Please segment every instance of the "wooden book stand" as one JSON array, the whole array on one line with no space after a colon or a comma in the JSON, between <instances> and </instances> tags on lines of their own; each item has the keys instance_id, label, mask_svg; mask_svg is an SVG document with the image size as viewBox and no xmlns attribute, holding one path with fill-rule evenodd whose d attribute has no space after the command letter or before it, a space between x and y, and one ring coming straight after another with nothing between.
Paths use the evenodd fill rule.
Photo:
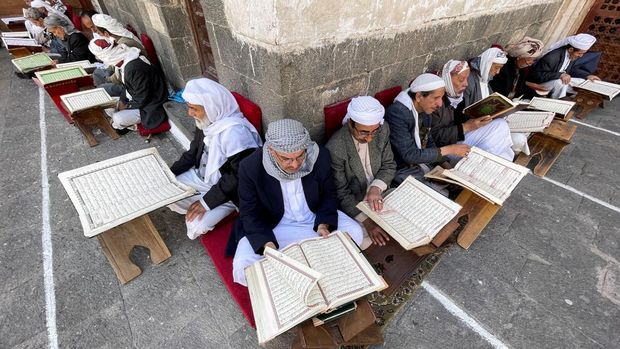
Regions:
<instances>
[{"instance_id":1,"label":"wooden book stand","mask_svg":"<svg viewBox=\"0 0 620 349\"><path fill-rule=\"evenodd\" d=\"M130 256L132 249L136 246L142 246L149 249L151 262L155 264L159 264L171 257L171 254L148 215L146 214L135 219L111 229L97 236L104 253L112 266L120 282L125 284L140 275L142 271L138 266L131 261Z\"/></svg>"},{"instance_id":2,"label":"wooden book stand","mask_svg":"<svg viewBox=\"0 0 620 349\"><path fill-rule=\"evenodd\" d=\"M105 115L106 115L102 108L93 108L77 112L71 115L72 118L76 127L80 130L90 147L96 146L98 143L93 132L94 127L99 128L113 140L117 140L119 136L115 129L111 125Z\"/></svg>"},{"instance_id":3,"label":"wooden book stand","mask_svg":"<svg viewBox=\"0 0 620 349\"><path fill-rule=\"evenodd\" d=\"M569 144L572 137L576 130L576 126L557 120L553 120L551 124L541 133L536 133L531 136L528 142L530 149L530 156L522 153L517 157L515 163L526 167L534 157L539 157L538 162L534 168L533 173L538 176L542 177L546 175L550 168L557 159L565 146Z\"/></svg>"},{"instance_id":4,"label":"wooden book stand","mask_svg":"<svg viewBox=\"0 0 620 349\"><path fill-rule=\"evenodd\" d=\"M577 103L574 108L575 110L575 116L579 119L583 119L593 110L598 106L603 107L604 101L604 97L596 93L587 90L579 89L577 95L574 96L573 101Z\"/></svg>"},{"instance_id":5,"label":"wooden book stand","mask_svg":"<svg viewBox=\"0 0 620 349\"><path fill-rule=\"evenodd\" d=\"M357 346L364 347L372 345L381 345L385 342L379 327L375 323L375 315L369 303L366 299L360 299L356 310L341 317L331 322L315 327L310 319L297 327L297 336L290 347L293 349L310 348L323 349L333 349L350 346Z\"/></svg>"},{"instance_id":6,"label":"wooden book stand","mask_svg":"<svg viewBox=\"0 0 620 349\"><path fill-rule=\"evenodd\" d=\"M15 58L20 58L28 56L32 54L32 52L28 49L25 47L19 47L17 48L12 48L8 50L11 55Z\"/></svg>"}]
</instances>

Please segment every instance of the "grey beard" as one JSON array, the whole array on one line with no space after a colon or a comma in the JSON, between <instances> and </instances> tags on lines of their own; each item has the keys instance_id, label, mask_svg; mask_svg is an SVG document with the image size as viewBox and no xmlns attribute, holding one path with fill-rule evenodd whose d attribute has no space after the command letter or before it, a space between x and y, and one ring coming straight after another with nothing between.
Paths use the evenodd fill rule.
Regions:
<instances>
[{"instance_id":1,"label":"grey beard","mask_svg":"<svg viewBox=\"0 0 620 349\"><path fill-rule=\"evenodd\" d=\"M196 127L202 130L204 130L211 124L210 120L207 119L206 122L204 119L202 120L195 119L195 121Z\"/></svg>"}]
</instances>

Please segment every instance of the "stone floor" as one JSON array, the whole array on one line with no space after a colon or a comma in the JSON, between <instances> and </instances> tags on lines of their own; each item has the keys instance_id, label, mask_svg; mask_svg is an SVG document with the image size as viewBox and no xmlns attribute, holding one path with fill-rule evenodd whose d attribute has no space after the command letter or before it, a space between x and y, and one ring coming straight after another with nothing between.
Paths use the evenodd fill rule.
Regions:
<instances>
[{"instance_id":1,"label":"stone floor","mask_svg":"<svg viewBox=\"0 0 620 349\"><path fill-rule=\"evenodd\" d=\"M48 97L30 81L14 77L5 50L0 52L0 114L0 219L4 223L0 229L0 328L0 348L44 348L56 341L62 348L258 348L255 332L247 323L225 289L200 243L186 239L182 218L164 208L150 215L174 256L159 266L152 266L145 250L137 249L133 257L143 269L143 275L125 285L120 285L95 239L84 238L76 212L56 176L61 172L147 147L156 147L169 164L179 157L183 149L169 136L157 137L148 145L133 133L114 141L99 133L100 145L89 148L76 128L66 123ZM470 348L477 347L546 348L620 348L620 176L619 118L620 102L614 101L593 113L583 122L612 131L611 133L579 125L573 140L547 177L578 190L573 192L529 174L468 252L454 246L410 301L387 327L385 348ZM46 151L52 245L53 288L46 290L42 234L42 149ZM292 338L288 333L267 344L269 348L287 348ZM44 115L46 141L42 148L39 120ZM46 298L55 302L55 316L47 315ZM578 193L583 193L607 203L607 207Z\"/></svg>"}]
</instances>

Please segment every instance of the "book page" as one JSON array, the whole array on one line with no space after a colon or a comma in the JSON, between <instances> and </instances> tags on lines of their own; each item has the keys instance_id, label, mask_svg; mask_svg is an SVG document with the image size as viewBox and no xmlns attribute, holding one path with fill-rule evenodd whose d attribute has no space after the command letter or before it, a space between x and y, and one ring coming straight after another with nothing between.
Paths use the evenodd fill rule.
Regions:
<instances>
[{"instance_id":1,"label":"book page","mask_svg":"<svg viewBox=\"0 0 620 349\"><path fill-rule=\"evenodd\" d=\"M606 97L610 100L617 96L620 92L620 85L608 82L602 81L593 81L587 80L582 83L574 87L580 88L600 94Z\"/></svg>"},{"instance_id":2,"label":"book page","mask_svg":"<svg viewBox=\"0 0 620 349\"><path fill-rule=\"evenodd\" d=\"M35 72L35 75L44 85L56 82L72 79L82 77L88 75L84 69L80 67L71 67L69 68L59 68L47 70L39 72Z\"/></svg>"},{"instance_id":3,"label":"book page","mask_svg":"<svg viewBox=\"0 0 620 349\"><path fill-rule=\"evenodd\" d=\"M552 99L548 98L543 98L535 97L531 99L528 109L533 109L552 112L563 115L567 115L575 104L575 102L559 100Z\"/></svg>"},{"instance_id":4,"label":"book page","mask_svg":"<svg viewBox=\"0 0 620 349\"><path fill-rule=\"evenodd\" d=\"M527 168L513 163L475 147L472 147L469 154L458 162L454 169L446 170L443 173L445 176L458 181L468 188L497 204L502 205L505 200L509 197L512 191L521 180L529 171Z\"/></svg>"},{"instance_id":5,"label":"book page","mask_svg":"<svg viewBox=\"0 0 620 349\"><path fill-rule=\"evenodd\" d=\"M103 107L113 105L117 102L108 95L104 88L97 88L64 95L60 97L70 114L80 111L100 106Z\"/></svg>"},{"instance_id":6,"label":"book page","mask_svg":"<svg viewBox=\"0 0 620 349\"><path fill-rule=\"evenodd\" d=\"M30 33L27 31L21 31L19 32L1 32L2 37L7 38L7 37L16 38L30 38Z\"/></svg>"},{"instance_id":7,"label":"book page","mask_svg":"<svg viewBox=\"0 0 620 349\"><path fill-rule=\"evenodd\" d=\"M340 232L335 232L324 238L309 239L299 243L311 268L319 272L323 275L318 284L327 301L328 308L332 309L353 300L387 287L384 280L379 276L361 253L359 249L346 233Z\"/></svg>"},{"instance_id":8,"label":"book page","mask_svg":"<svg viewBox=\"0 0 620 349\"><path fill-rule=\"evenodd\" d=\"M179 182L155 148L149 148L99 162L73 170L64 172L58 175L73 204L78 212L84 231L85 236L92 237L103 232L154 210L195 194L194 189Z\"/></svg>"},{"instance_id":9,"label":"book page","mask_svg":"<svg viewBox=\"0 0 620 349\"><path fill-rule=\"evenodd\" d=\"M512 133L513 132L521 132L525 133L530 132L542 132L553 121L555 113L551 112L522 111L521 111L508 115L505 119Z\"/></svg>"},{"instance_id":10,"label":"book page","mask_svg":"<svg viewBox=\"0 0 620 349\"><path fill-rule=\"evenodd\" d=\"M495 117L503 114L514 108L518 103L514 103L509 99L502 95L496 92L481 100L480 100L475 103L470 105L463 110L464 114L469 116L472 118L476 118L480 117L487 116Z\"/></svg>"},{"instance_id":11,"label":"book page","mask_svg":"<svg viewBox=\"0 0 620 349\"><path fill-rule=\"evenodd\" d=\"M56 68L62 68L77 67L81 67L85 69L95 67L96 65L87 60L81 60L83 61L79 61L64 63L60 63L56 64Z\"/></svg>"},{"instance_id":12,"label":"book page","mask_svg":"<svg viewBox=\"0 0 620 349\"><path fill-rule=\"evenodd\" d=\"M7 25L13 22L24 22L26 21L25 17L21 16L14 16L12 17L2 17L1 20Z\"/></svg>"},{"instance_id":13,"label":"book page","mask_svg":"<svg viewBox=\"0 0 620 349\"><path fill-rule=\"evenodd\" d=\"M36 54L20 58L12 59L12 62L17 69L21 72L26 72L38 68L42 67L51 66L53 63L52 59L46 54Z\"/></svg>"},{"instance_id":14,"label":"book page","mask_svg":"<svg viewBox=\"0 0 620 349\"><path fill-rule=\"evenodd\" d=\"M380 226L406 249L410 249L430 243L437 233L453 218L460 212L461 206L455 203L412 177L408 177L401 185L385 197L383 211L379 213L372 211L365 201L360 202L357 207L361 210Z\"/></svg>"},{"instance_id":15,"label":"book page","mask_svg":"<svg viewBox=\"0 0 620 349\"><path fill-rule=\"evenodd\" d=\"M39 43L34 39L19 37L8 37L4 36L3 35L2 40L4 42L5 46L21 46L36 47L40 47Z\"/></svg>"}]
</instances>

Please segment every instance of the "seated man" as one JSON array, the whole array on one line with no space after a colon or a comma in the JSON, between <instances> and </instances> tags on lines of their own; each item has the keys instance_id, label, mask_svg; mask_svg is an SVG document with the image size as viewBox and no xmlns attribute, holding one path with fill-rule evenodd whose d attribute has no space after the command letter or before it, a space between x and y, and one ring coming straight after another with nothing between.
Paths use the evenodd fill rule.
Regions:
<instances>
[{"instance_id":1,"label":"seated man","mask_svg":"<svg viewBox=\"0 0 620 349\"><path fill-rule=\"evenodd\" d=\"M469 152L470 146L465 144L455 144L439 147L435 146L433 139L430 135L431 119L429 115L442 106L446 86L443 79L433 74L424 73L420 75L413 81L408 89L401 92L387 109L386 118L390 128L390 141L398 167L394 180L394 185L399 185L410 175L444 195L448 194L445 186L426 180L423 175L430 171L433 164L444 162L444 156L452 155L459 157L466 156Z\"/></svg>"},{"instance_id":2,"label":"seated man","mask_svg":"<svg viewBox=\"0 0 620 349\"><path fill-rule=\"evenodd\" d=\"M151 65L145 57L141 56L139 49L116 43L110 39L94 39L89 43L89 48L101 62L110 66L114 66L125 88L121 97L118 110L112 116L112 126L117 129L120 134L126 134L130 129L135 129L136 124L141 123L146 129L154 129L161 125L167 118L163 105L167 100L168 94L165 81L159 70Z\"/></svg>"},{"instance_id":3,"label":"seated man","mask_svg":"<svg viewBox=\"0 0 620 349\"><path fill-rule=\"evenodd\" d=\"M177 176L177 180L197 190L198 194L169 205L170 209L181 214L185 214L188 238L193 239L213 229L217 223L237 209L239 199L237 190L239 163L261 145L261 140L257 131L245 118L232 94L221 84L205 78L188 81L182 95L189 107L188 114L195 119L197 128L189 150L183 153L180 159L171 166L171 171Z\"/></svg>"},{"instance_id":4,"label":"seated man","mask_svg":"<svg viewBox=\"0 0 620 349\"><path fill-rule=\"evenodd\" d=\"M26 25L28 30L32 36L42 47L43 51L57 54L61 54L61 52L66 50L62 42L54 37L51 33L46 30L44 22L46 15L34 8L30 8L24 11L24 17L30 26Z\"/></svg>"},{"instance_id":5,"label":"seated man","mask_svg":"<svg viewBox=\"0 0 620 349\"><path fill-rule=\"evenodd\" d=\"M95 58L88 48L89 43L87 38L80 32L76 30L71 22L66 19L66 16L60 16L55 14L51 14L44 18L45 28L57 39L63 44L65 50L58 53L61 55L55 60L59 63L65 63L86 60L94 62Z\"/></svg>"},{"instance_id":6,"label":"seated man","mask_svg":"<svg viewBox=\"0 0 620 349\"><path fill-rule=\"evenodd\" d=\"M601 80L595 75L582 75L584 74L570 75L571 69L577 59L581 58L591 47L596 42L596 38L588 34L583 33L568 37L553 44L549 47L548 52L535 63L528 77L528 81L541 85L545 90L550 91L550 98L563 98L569 91L569 85L574 85L582 83L584 79L593 80Z\"/></svg>"},{"instance_id":7,"label":"seated man","mask_svg":"<svg viewBox=\"0 0 620 349\"><path fill-rule=\"evenodd\" d=\"M516 44L507 46L506 49L508 60L497 75L489 82L493 90L511 99L523 96L530 98L535 94L533 90L527 87L525 83L526 72L526 68L532 65L537 57L541 54L544 45L542 41L528 37L524 37L521 41Z\"/></svg>"},{"instance_id":8,"label":"seated man","mask_svg":"<svg viewBox=\"0 0 620 349\"><path fill-rule=\"evenodd\" d=\"M443 66L442 77L446 86L446 93L443 99L443 105L430 115L431 119L431 135L436 146L442 146L459 143L474 146L511 161L515 155L511 148L510 131L506 122L501 119L493 120L489 117L472 118L462 123L455 121L464 119L455 117L456 108L463 99L463 91L467 88L470 69L466 61L451 60ZM454 156L453 161L459 160Z\"/></svg>"},{"instance_id":9,"label":"seated man","mask_svg":"<svg viewBox=\"0 0 620 349\"><path fill-rule=\"evenodd\" d=\"M332 231L337 229L348 233L355 243L361 244L363 235L360 225L343 213L337 210L338 203L336 191L331 171L329 152L312 141L308 132L299 121L284 119L270 123L266 135L266 141L264 146L242 161L239 171L239 181L240 215L234 226L227 248L228 256L234 253L233 268L233 280L239 284L246 285L245 268L261 259L264 248L268 246L275 249L283 248L298 241L319 236L326 236Z\"/></svg>"},{"instance_id":10,"label":"seated man","mask_svg":"<svg viewBox=\"0 0 620 349\"><path fill-rule=\"evenodd\" d=\"M359 221L366 232L364 242L360 247L365 250L371 242L380 245L385 245L389 238L385 231L359 210L356 206L360 201L365 200L374 211L381 211L383 207L382 193L386 190L392 181L396 170L396 166L390 144L388 125L383 125L385 110L378 100L369 96L360 96L352 99L347 108L347 114L343 122L343 127L333 135L325 147L330 151L332 160L331 164L339 201L339 208L345 213ZM370 238L369 242L366 236Z\"/></svg>"},{"instance_id":11,"label":"seated man","mask_svg":"<svg viewBox=\"0 0 620 349\"><path fill-rule=\"evenodd\" d=\"M99 13L94 10L85 10L80 13L80 19L83 33L90 39L88 40L103 38L98 34L96 33L96 29L94 24L92 21L92 17Z\"/></svg>"}]
</instances>

